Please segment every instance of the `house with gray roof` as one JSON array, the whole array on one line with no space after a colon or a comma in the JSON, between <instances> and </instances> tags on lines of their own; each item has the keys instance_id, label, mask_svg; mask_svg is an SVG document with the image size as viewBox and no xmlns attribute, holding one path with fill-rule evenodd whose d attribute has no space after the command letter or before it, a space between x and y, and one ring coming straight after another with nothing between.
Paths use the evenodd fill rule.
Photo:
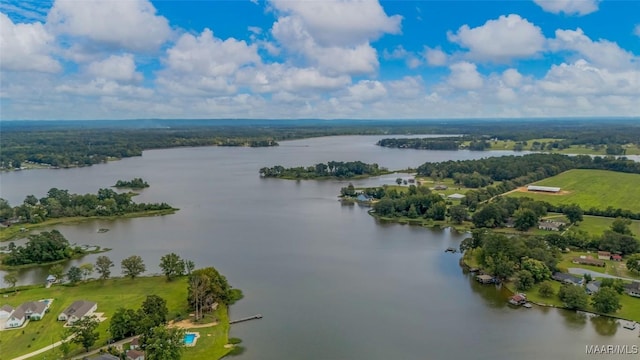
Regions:
<instances>
[{"instance_id":1,"label":"house with gray roof","mask_svg":"<svg viewBox=\"0 0 640 360\"><path fill-rule=\"evenodd\" d=\"M4 306L0 307L0 319L5 319L9 317L14 310L14 309L12 306L8 305L2 305Z\"/></svg>"},{"instance_id":2,"label":"house with gray roof","mask_svg":"<svg viewBox=\"0 0 640 360\"><path fill-rule=\"evenodd\" d=\"M629 284L625 285L625 291L626 291L628 295L635 297L640 297L640 282L636 281L634 281Z\"/></svg>"},{"instance_id":3,"label":"house with gray roof","mask_svg":"<svg viewBox=\"0 0 640 360\"><path fill-rule=\"evenodd\" d=\"M15 328L19 327L23 325L27 319L36 320L40 320L44 315L47 308L47 303L40 301L33 301L31 302L27 302L22 304L14 310L8 318L5 324L5 328Z\"/></svg>"},{"instance_id":4,"label":"house with gray roof","mask_svg":"<svg viewBox=\"0 0 640 360\"><path fill-rule=\"evenodd\" d=\"M586 286L586 292L590 295L594 294L598 292L601 286L601 282L599 281L591 281L593 282L589 282Z\"/></svg>"},{"instance_id":5,"label":"house with gray roof","mask_svg":"<svg viewBox=\"0 0 640 360\"><path fill-rule=\"evenodd\" d=\"M557 272L552 274L552 279L567 284L578 285L582 285L583 283L583 279L584 278L573 275L565 273Z\"/></svg>"},{"instance_id":6,"label":"house with gray roof","mask_svg":"<svg viewBox=\"0 0 640 360\"><path fill-rule=\"evenodd\" d=\"M66 321L69 325L80 319L84 317L92 315L97 309L97 303L89 301L83 300L78 300L73 303L62 312L58 317L58 321Z\"/></svg>"}]
</instances>

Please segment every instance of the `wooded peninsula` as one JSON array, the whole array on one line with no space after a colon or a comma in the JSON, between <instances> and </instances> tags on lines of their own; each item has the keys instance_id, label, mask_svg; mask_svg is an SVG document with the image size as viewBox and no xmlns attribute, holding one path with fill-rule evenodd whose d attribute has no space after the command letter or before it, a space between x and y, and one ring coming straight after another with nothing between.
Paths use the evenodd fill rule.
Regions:
<instances>
[{"instance_id":1,"label":"wooded peninsula","mask_svg":"<svg viewBox=\"0 0 640 360\"><path fill-rule=\"evenodd\" d=\"M0 240L3 241L21 235L30 228L59 223L99 217L100 218L142 216L170 214L178 210L166 203L137 203L132 200L134 192L120 193L108 188L99 189L96 194L72 194L67 190L51 188L45 197L39 199L34 195L27 195L22 204L13 207L4 199L0 199Z\"/></svg>"}]
</instances>

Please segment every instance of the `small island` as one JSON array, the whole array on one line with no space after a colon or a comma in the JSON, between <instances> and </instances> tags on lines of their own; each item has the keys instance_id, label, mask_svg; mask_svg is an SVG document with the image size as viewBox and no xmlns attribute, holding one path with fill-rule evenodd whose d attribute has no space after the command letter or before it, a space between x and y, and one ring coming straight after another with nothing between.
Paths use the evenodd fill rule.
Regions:
<instances>
[{"instance_id":1,"label":"small island","mask_svg":"<svg viewBox=\"0 0 640 360\"><path fill-rule=\"evenodd\" d=\"M140 189L148 188L150 185L145 181L141 178L135 178L133 179L128 181L122 180L118 180L114 186L114 187L119 188Z\"/></svg>"},{"instance_id":2,"label":"small island","mask_svg":"<svg viewBox=\"0 0 640 360\"><path fill-rule=\"evenodd\" d=\"M375 163L369 164L360 161L346 162L329 161L328 163L319 163L313 166L305 167L296 167L286 168L279 165L271 167L264 167L259 170L260 176L267 178L294 179L292 180L309 179L314 179L318 180L327 179L356 179L389 174L394 172L382 167Z\"/></svg>"}]
</instances>

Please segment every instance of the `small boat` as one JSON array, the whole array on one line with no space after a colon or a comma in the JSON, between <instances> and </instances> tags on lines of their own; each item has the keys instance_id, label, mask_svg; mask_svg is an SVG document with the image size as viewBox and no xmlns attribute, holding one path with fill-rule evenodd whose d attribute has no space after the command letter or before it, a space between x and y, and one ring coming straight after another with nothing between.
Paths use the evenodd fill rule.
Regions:
<instances>
[{"instance_id":1,"label":"small boat","mask_svg":"<svg viewBox=\"0 0 640 360\"><path fill-rule=\"evenodd\" d=\"M635 330L636 326L636 324L637 323L628 321L623 324L623 328L631 330Z\"/></svg>"},{"instance_id":2,"label":"small boat","mask_svg":"<svg viewBox=\"0 0 640 360\"><path fill-rule=\"evenodd\" d=\"M532 307L531 303L528 303L528 302L522 305L526 308L532 308Z\"/></svg>"},{"instance_id":3,"label":"small boat","mask_svg":"<svg viewBox=\"0 0 640 360\"><path fill-rule=\"evenodd\" d=\"M457 251L458 250L452 247L448 247L445 251L446 252L456 253Z\"/></svg>"}]
</instances>

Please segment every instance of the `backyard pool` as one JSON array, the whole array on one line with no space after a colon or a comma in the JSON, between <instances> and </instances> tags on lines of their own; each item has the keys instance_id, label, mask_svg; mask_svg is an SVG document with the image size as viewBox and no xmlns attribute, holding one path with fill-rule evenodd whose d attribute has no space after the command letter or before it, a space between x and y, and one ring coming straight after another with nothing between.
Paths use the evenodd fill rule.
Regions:
<instances>
[{"instance_id":1,"label":"backyard pool","mask_svg":"<svg viewBox=\"0 0 640 360\"><path fill-rule=\"evenodd\" d=\"M184 336L184 342L185 346L194 346L197 340L198 336L198 334L196 333L186 333Z\"/></svg>"}]
</instances>

